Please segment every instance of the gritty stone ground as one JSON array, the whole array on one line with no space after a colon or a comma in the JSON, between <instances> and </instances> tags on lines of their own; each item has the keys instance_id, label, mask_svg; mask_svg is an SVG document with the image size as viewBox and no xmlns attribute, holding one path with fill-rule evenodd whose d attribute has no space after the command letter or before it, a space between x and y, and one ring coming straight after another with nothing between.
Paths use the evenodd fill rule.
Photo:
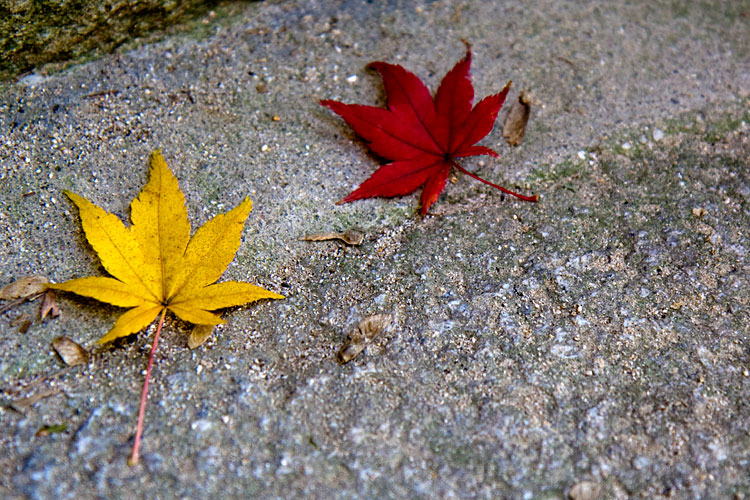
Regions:
<instances>
[{"instance_id":1,"label":"gritty stone ground","mask_svg":"<svg viewBox=\"0 0 750 500\"><path fill-rule=\"evenodd\" d=\"M148 153L160 147L184 190L193 228L249 196L255 201L240 250L223 279L249 280L288 297L225 312L228 323L198 350L185 347L189 325L170 318L159 349L147 412L142 464L127 467L145 362L154 328L97 351L94 342L110 328L121 310L66 294L58 298L64 314L20 333L10 324L20 314L36 314L38 303L24 304L0 316L0 379L5 405L27 396L53 392L23 413L0 407L2 498L577 498L750 498L750 350L748 323L750 34L747 7L741 2L636 2L625 5L537 0L533 2L268 2L243 6L234 16L217 19L208 37L174 36L46 76L43 70L0 88L0 284L34 273L58 280L105 273L83 236L77 213L61 192L72 190L122 217L146 181ZM537 205L514 200L461 175L423 220L416 215L417 195L334 205L379 164L341 120L316 103L321 98L383 105L382 84L365 66L374 59L399 63L421 76L432 90L464 52L462 38L473 43L473 81L479 98L514 80L511 100L527 88L536 99L523 145L510 149L497 128L481 143L500 150L502 160L470 158L463 165L493 181L542 197ZM361 318L379 312L394 314L394 325L349 364L336 364L336 352ZM90 364L66 370L49 345L60 334L96 350ZM363 228L363 245L296 241L304 233ZM66 430L37 436L40 427L60 424Z\"/></svg>"},{"instance_id":2,"label":"gritty stone ground","mask_svg":"<svg viewBox=\"0 0 750 500\"><path fill-rule=\"evenodd\" d=\"M6 0L0 4L0 53L4 54L0 62L0 79L14 78L46 63L64 65L69 62L110 52L128 42L134 37L146 35L157 30L162 30L176 24L189 26L196 17L206 16L211 6L223 10L226 5L210 0L182 0L178 2L170 0L113 0L52 2L48 1Z\"/></svg>"}]
</instances>

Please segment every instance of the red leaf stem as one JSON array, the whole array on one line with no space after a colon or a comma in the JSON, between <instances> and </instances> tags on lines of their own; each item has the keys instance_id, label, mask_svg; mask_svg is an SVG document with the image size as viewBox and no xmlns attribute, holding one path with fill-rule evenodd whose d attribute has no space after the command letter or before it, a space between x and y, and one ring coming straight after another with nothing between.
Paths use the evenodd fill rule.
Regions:
<instances>
[{"instance_id":1,"label":"red leaf stem","mask_svg":"<svg viewBox=\"0 0 750 500\"><path fill-rule=\"evenodd\" d=\"M497 185L478 176L467 170L455 162L452 162L452 166L462 172L471 177L495 188L507 194L511 195L520 199L524 201L534 202L538 202L538 195L529 196L525 196L509 190L501 186Z\"/></svg>"}]
</instances>

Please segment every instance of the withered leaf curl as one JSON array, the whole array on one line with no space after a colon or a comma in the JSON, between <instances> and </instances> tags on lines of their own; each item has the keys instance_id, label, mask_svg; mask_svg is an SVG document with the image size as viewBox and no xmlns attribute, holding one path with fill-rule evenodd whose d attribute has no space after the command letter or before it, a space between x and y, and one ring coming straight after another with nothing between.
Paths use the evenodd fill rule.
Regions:
<instances>
[{"instance_id":1,"label":"withered leaf curl","mask_svg":"<svg viewBox=\"0 0 750 500\"><path fill-rule=\"evenodd\" d=\"M513 104L504 121L502 133L509 145L514 146L519 146L525 135L526 128L530 114L530 109L532 100L530 93L524 90L520 94L518 98Z\"/></svg>"},{"instance_id":2,"label":"withered leaf curl","mask_svg":"<svg viewBox=\"0 0 750 500\"><path fill-rule=\"evenodd\" d=\"M340 364L347 363L362 352L368 344L374 340L389 327L393 319L392 315L388 314L375 314L367 317L360 321L358 328L349 334L343 346L336 356Z\"/></svg>"}]
</instances>

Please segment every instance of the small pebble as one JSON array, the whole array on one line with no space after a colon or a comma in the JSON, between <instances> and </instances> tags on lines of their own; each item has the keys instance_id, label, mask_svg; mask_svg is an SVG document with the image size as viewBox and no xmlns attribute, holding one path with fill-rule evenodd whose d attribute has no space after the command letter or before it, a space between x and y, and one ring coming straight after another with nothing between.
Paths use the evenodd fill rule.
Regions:
<instances>
[{"instance_id":1,"label":"small pebble","mask_svg":"<svg viewBox=\"0 0 750 500\"><path fill-rule=\"evenodd\" d=\"M346 80L347 82L352 84L357 82L358 78L357 75L350 75L350 76L346 78Z\"/></svg>"},{"instance_id":2,"label":"small pebble","mask_svg":"<svg viewBox=\"0 0 750 500\"><path fill-rule=\"evenodd\" d=\"M587 156L585 151L581 150L577 153L578 158L582 160L585 160Z\"/></svg>"},{"instance_id":3,"label":"small pebble","mask_svg":"<svg viewBox=\"0 0 750 500\"><path fill-rule=\"evenodd\" d=\"M631 149L632 146L630 142L628 141L621 145L622 149L627 150Z\"/></svg>"},{"instance_id":4,"label":"small pebble","mask_svg":"<svg viewBox=\"0 0 750 500\"><path fill-rule=\"evenodd\" d=\"M651 460L647 457L640 455L635 457L632 461L633 467L637 470L643 470L651 464Z\"/></svg>"},{"instance_id":5,"label":"small pebble","mask_svg":"<svg viewBox=\"0 0 750 500\"><path fill-rule=\"evenodd\" d=\"M655 128L653 131L653 139L656 141L660 141L664 136L664 134L662 130L658 128Z\"/></svg>"},{"instance_id":6,"label":"small pebble","mask_svg":"<svg viewBox=\"0 0 750 500\"><path fill-rule=\"evenodd\" d=\"M600 484L592 481L583 481L574 485L569 492L569 498L572 500L595 500L599 498L602 492L602 488Z\"/></svg>"},{"instance_id":7,"label":"small pebble","mask_svg":"<svg viewBox=\"0 0 750 500\"><path fill-rule=\"evenodd\" d=\"M205 419L199 419L191 423L191 429L199 434L205 433L213 428L214 424L211 420Z\"/></svg>"}]
</instances>

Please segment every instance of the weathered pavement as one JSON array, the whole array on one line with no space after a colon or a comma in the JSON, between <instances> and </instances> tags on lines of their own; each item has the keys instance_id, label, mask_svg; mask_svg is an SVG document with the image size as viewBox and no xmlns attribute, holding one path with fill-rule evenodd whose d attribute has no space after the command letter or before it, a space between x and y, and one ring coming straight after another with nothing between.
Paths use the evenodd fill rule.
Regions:
<instances>
[{"instance_id":1,"label":"weathered pavement","mask_svg":"<svg viewBox=\"0 0 750 500\"><path fill-rule=\"evenodd\" d=\"M3 498L567 498L593 498L581 491L601 489L601 498L750 498L750 349L748 325L750 30L743 3L675 2L601 7L598 2L294 2L249 4L230 17L218 17L208 37L174 36L49 75L38 72L0 88L0 284L34 273L60 280L104 273L83 236L76 211L61 192L68 188L122 217L146 180L148 154L160 147L184 190L193 228L249 195L255 203L239 254L222 279L246 279L288 296L285 300L237 308L223 314L229 322L206 345L191 351L185 345L189 326L171 318L160 346L147 413L142 465L126 466L152 330L96 355L90 364L64 371L49 342L63 334L91 348L119 314L119 309L61 294L63 316L18 333L11 320L38 307L29 303L0 316L0 374L5 402L59 388L23 414L0 408ZM501 160L470 158L463 165L489 179L542 197L538 205L514 201L464 175L450 185L424 221L415 214L418 195L334 205L379 164L343 122L316 102L323 97L365 104L383 104L382 83L365 65L376 59L400 64L422 77L432 90L464 52L463 38L475 51L472 72L477 98L497 91L512 78L512 99L527 88L536 99L525 140L517 149L505 145L498 127L481 143L500 150ZM394 314L396 324L349 364L336 364L336 352L362 317L379 312ZM296 241L304 233L364 228L366 239L359 247ZM65 423L66 431L35 437L41 426Z\"/></svg>"}]
</instances>

